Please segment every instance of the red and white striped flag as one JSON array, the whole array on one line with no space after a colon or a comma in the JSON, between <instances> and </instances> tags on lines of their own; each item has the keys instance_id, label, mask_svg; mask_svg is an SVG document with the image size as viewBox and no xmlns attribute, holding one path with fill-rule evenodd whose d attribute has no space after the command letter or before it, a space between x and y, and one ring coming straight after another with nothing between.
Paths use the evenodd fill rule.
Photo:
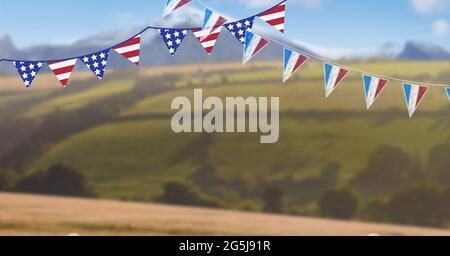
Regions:
<instances>
[{"instance_id":1,"label":"red and white striped flag","mask_svg":"<svg viewBox=\"0 0 450 256\"><path fill-rule=\"evenodd\" d=\"M208 35L207 35L209 32L205 30L199 29L193 29L192 31L203 47L208 54L211 55L212 53L217 40L223 27L221 26L216 28L213 32Z\"/></svg>"},{"instance_id":2,"label":"red and white striped flag","mask_svg":"<svg viewBox=\"0 0 450 256\"><path fill-rule=\"evenodd\" d=\"M280 31L282 33L284 33L285 29L285 21L286 5L286 1L282 3L263 13L257 16L260 18L276 29Z\"/></svg>"},{"instance_id":3,"label":"red and white striped flag","mask_svg":"<svg viewBox=\"0 0 450 256\"><path fill-rule=\"evenodd\" d=\"M53 62L49 62L47 63L49 67L55 75L63 87L66 87L68 83L72 73L77 61L77 59L71 59L69 60L59 61Z\"/></svg>"},{"instance_id":4,"label":"red and white striped flag","mask_svg":"<svg viewBox=\"0 0 450 256\"><path fill-rule=\"evenodd\" d=\"M113 48L114 50L129 60L136 65L140 65L140 53L141 39L141 35L139 35Z\"/></svg>"}]
</instances>

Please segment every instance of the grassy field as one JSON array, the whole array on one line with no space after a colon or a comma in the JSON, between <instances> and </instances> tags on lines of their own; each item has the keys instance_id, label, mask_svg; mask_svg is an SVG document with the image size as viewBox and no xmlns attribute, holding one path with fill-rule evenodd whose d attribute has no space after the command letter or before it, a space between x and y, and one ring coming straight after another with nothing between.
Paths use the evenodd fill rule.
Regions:
<instances>
[{"instance_id":1,"label":"grassy field","mask_svg":"<svg viewBox=\"0 0 450 256\"><path fill-rule=\"evenodd\" d=\"M323 66L315 62L308 63L289 83L282 84L281 63L277 61L252 63L244 66L238 63L182 65L129 71L119 70L109 72L103 81L90 80L88 71L77 73L69 87L63 90L51 74L40 74L30 90L24 90L18 78L10 76L0 79L0 127L9 142L0 145L1 155L6 157L0 163L22 155L16 163L2 166L0 172L33 173L58 163L68 164L78 169L88 177L95 193L99 198L153 201L162 194L164 184L171 181L191 182L204 166L213 166L214 174L225 186L194 185L204 194L211 195L230 209L245 209L249 203L252 210L260 210L261 181L266 185L294 182L288 194L289 202L303 202L297 207L309 207L320 194L321 190L303 191L298 182L320 176L323 168L331 162L339 163L338 185L346 185L367 166L369 156L381 145L389 145L401 148L419 160L425 167L431 147L450 140L449 101L441 88L432 88L412 120L408 116L402 86L397 82L392 82L375 103L372 110L366 110L361 75L353 72L327 100L324 96ZM205 96L232 97L243 96L280 97L280 141L270 146L259 144L259 134L174 134L170 127L171 112L170 107L172 99L179 96L193 97L193 88L203 88ZM441 83L447 81L450 74L450 62L436 62L370 61L346 63L352 66L371 72L413 80ZM299 200L306 192L310 198ZM16 143L12 148L10 140Z\"/></svg>"},{"instance_id":2,"label":"grassy field","mask_svg":"<svg viewBox=\"0 0 450 256\"><path fill-rule=\"evenodd\" d=\"M112 199L137 195L141 198L152 199L161 194L161 185L170 180L183 180L192 175L201 163L195 160L196 156L187 154L181 161L171 162L181 149L195 142L200 136L187 134L177 135L172 133L170 128L171 100L178 96L193 97L192 87L203 88L205 96L279 96L281 104L281 135L279 143L272 145L261 145L256 134L217 134L212 136L212 141L207 150L207 157L215 166L222 177L230 179L240 176L263 177L275 180L291 177L296 180L315 175L328 161L338 161L342 166L341 182L344 183L365 167L369 155L380 145L387 144L401 147L425 161L431 147L450 138L450 128L435 125L449 112L439 113L448 108L448 101L441 89L434 89L428 94L414 119L408 119L401 84L392 82L370 111L365 109L362 81L360 75L352 74L328 100L324 98L322 67L317 63L311 63L290 82L284 85L280 82L281 76L279 68L270 62L233 71L234 64L213 65L203 68L201 75L190 75L200 67L178 67L159 72L169 74L174 71L187 70L176 83L176 89L157 95L150 95L135 102L120 112L119 117L129 121L105 124L73 135L53 146L31 166L31 170L44 169L53 163L62 162L70 164L82 170L92 179L99 194ZM372 63L352 63L359 68L388 75L396 75L410 79L420 79L437 82L450 67L447 62L376 62ZM88 90L57 98L34 108L31 113L39 113L41 109L52 110L48 107L59 103L59 108L71 106L70 102L84 102L92 100L89 95L101 95L111 84L106 83ZM120 91L129 89L130 84L126 82L121 85L114 83ZM168 115L156 119L145 115ZM154 75L143 70L140 75L149 76Z\"/></svg>"},{"instance_id":3,"label":"grassy field","mask_svg":"<svg viewBox=\"0 0 450 256\"><path fill-rule=\"evenodd\" d=\"M48 235L63 236L74 233L82 235L183 235L284 235L307 236L340 235L364 236L375 233L385 236L396 235L449 236L450 231L433 229L371 224L356 222L349 222L312 218L299 218L264 214L244 213L196 208L178 207L150 204L128 203L98 200L89 200L10 194L0 194L0 235Z\"/></svg>"}]
</instances>

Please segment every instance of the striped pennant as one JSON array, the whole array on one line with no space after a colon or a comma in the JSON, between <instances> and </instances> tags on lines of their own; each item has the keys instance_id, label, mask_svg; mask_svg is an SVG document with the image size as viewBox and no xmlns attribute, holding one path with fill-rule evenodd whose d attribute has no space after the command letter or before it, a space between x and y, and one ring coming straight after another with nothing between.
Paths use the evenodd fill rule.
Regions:
<instances>
[{"instance_id":1,"label":"striped pennant","mask_svg":"<svg viewBox=\"0 0 450 256\"><path fill-rule=\"evenodd\" d=\"M66 87L68 83L72 73L77 61L77 59L69 59L69 60L50 62L47 63L49 67L57 78L63 87Z\"/></svg>"},{"instance_id":2,"label":"striped pennant","mask_svg":"<svg viewBox=\"0 0 450 256\"><path fill-rule=\"evenodd\" d=\"M202 29L204 32L202 35L201 40L203 40L209 36L211 34L219 27L223 26L227 21L227 19L221 16L217 13L207 8L206 7L205 14Z\"/></svg>"},{"instance_id":3,"label":"striped pennant","mask_svg":"<svg viewBox=\"0 0 450 256\"><path fill-rule=\"evenodd\" d=\"M167 0L163 12L162 17L165 17L182 7L191 2L193 0Z\"/></svg>"},{"instance_id":4,"label":"striped pennant","mask_svg":"<svg viewBox=\"0 0 450 256\"><path fill-rule=\"evenodd\" d=\"M308 61L309 57L301 54L292 50L285 48L284 51L284 65L283 82L286 82L293 75Z\"/></svg>"},{"instance_id":5,"label":"striped pennant","mask_svg":"<svg viewBox=\"0 0 450 256\"><path fill-rule=\"evenodd\" d=\"M113 48L114 50L129 60L136 65L140 65L140 53L141 39L141 35L139 35Z\"/></svg>"},{"instance_id":6,"label":"striped pennant","mask_svg":"<svg viewBox=\"0 0 450 256\"><path fill-rule=\"evenodd\" d=\"M406 83L404 85L404 89L409 116L412 117L420 104L421 103L429 88L429 87L425 86Z\"/></svg>"},{"instance_id":7,"label":"striped pennant","mask_svg":"<svg viewBox=\"0 0 450 256\"><path fill-rule=\"evenodd\" d=\"M364 86L365 92L366 101L367 109L371 109L370 108L389 82L388 80L368 75L363 75Z\"/></svg>"},{"instance_id":8,"label":"striped pennant","mask_svg":"<svg viewBox=\"0 0 450 256\"><path fill-rule=\"evenodd\" d=\"M269 41L249 30L247 30L245 43L244 45L243 64L247 63L247 62L255 56L265 47L269 44Z\"/></svg>"},{"instance_id":9,"label":"striped pennant","mask_svg":"<svg viewBox=\"0 0 450 256\"><path fill-rule=\"evenodd\" d=\"M222 29L222 26L216 28L213 32L208 35L206 34L209 32L201 29L193 29L192 31L194 35L198 40L207 53L210 55L212 54L214 47ZM207 35L206 37L204 36Z\"/></svg>"},{"instance_id":10,"label":"striped pennant","mask_svg":"<svg viewBox=\"0 0 450 256\"><path fill-rule=\"evenodd\" d=\"M285 31L285 23L286 5L286 1L282 3L263 13L257 16L267 23L282 33L286 32Z\"/></svg>"},{"instance_id":11,"label":"striped pennant","mask_svg":"<svg viewBox=\"0 0 450 256\"><path fill-rule=\"evenodd\" d=\"M337 88L348 73L349 71L346 69L327 63L326 62L324 66L325 70L325 81L326 97L328 98L336 88Z\"/></svg>"}]
</instances>

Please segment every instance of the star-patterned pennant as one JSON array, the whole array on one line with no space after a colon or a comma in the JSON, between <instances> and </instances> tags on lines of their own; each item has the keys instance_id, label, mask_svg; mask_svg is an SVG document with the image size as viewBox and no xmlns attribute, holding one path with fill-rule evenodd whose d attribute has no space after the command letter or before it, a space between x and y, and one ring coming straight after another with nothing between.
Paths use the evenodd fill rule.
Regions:
<instances>
[{"instance_id":1,"label":"star-patterned pennant","mask_svg":"<svg viewBox=\"0 0 450 256\"><path fill-rule=\"evenodd\" d=\"M33 81L43 66L44 62L34 61L15 61L13 63L25 85L28 89L30 87Z\"/></svg>"},{"instance_id":2,"label":"star-patterned pennant","mask_svg":"<svg viewBox=\"0 0 450 256\"><path fill-rule=\"evenodd\" d=\"M246 19L230 23L225 26L229 31L238 41L244 45L246 36L247 29L252 29L253 27L254 21L254 17Z\"/></svg>"},{"instance_id":3,"label":"star-patterned pennant","mask_svg":"<svg viewBox=\"0 0 450 256\"><path fill-rule=\"evenodd\" d=\"M98 52L79 58L100 80L102 80L104 76L104 72L107 64L110 51L110 49Z\"/></svg>"},{"instance_id":4,"label":"star-patterned pennant","mask_svg":"<svg viewBox=\"0 0 450 256\"><path fill-rule=\"evenodd\" d=\"M188 30L182 29L160 29L160 35L162 36L163 40L169 51L169 52L172 56L176 54L176 52L185 38L188 33Z\"/></svg>"}]
</instances>

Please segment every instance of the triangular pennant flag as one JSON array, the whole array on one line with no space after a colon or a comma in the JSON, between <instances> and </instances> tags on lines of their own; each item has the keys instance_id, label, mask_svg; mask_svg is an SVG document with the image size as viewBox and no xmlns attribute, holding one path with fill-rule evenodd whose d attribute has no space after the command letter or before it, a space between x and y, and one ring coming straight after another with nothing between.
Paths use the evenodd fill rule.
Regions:
<instances>
[{"instance_id":1,"label":"triangular pennant flag","mask_svg":"<svg viewBox=\"0 0 450 256\"><path fill-rule=\"evenodd\" d=\"M191 2L193 0L167 0L167 1L164 8L162 17L164 17L170 14L178 9Z\"/></svg>"},{"instance_id":2,"label":"triangular pennant flag","mask_svg":"<svg viewBox=\"0 0 450 256\"><path fill-rule=\"evenodd\" d=\"M165 44L169 50L170 55L175 55L178 49L186 36L188 32L188 30L182 29L161 29L159 32L162 37Z\"/></svg>"},{"instance_id":3,"label":"triangular pennant flag","mask_svg":"<svg viewBox=\"0 0 450 256\"><path fill-rule=\"evenodd\" d=\"M66 87L70 78L77 61L77 59L72 59L68 60L50 62L46 62L63 87Z\"/></svg>"},{"instance_id":4,"label":"triangular pennant flag","mask_svg":"<svg viewBox=\"0 0 450 256\"><path fill-rule=\"evenodd\" d=\"M445 89L445 90L447 94L449 100L450 102L450 87L446 88Z\"/></svg>"},{"instance_id":5,"label":"triangular pennant flag","mask_svg":"<svg viewBox=\"0 0 450 256\"><path fill-rule=\"evenodd\" d=\"M203 23L202 30L204 33L200 39L203 41L206 38L213 33L218 28L224 25L227 21L228 20L221 16L217 13L207 8L205 10L205 15Z\"/></svg>"},{"instance_id":6,"label":"triangular pennant flag","mask_svg":"<svg viewBox=\"0 0 450 256\"><path fill-rule=\"evenodd\" d=\"M429 87L425 86L406 83L404 85L404 89L409 116L412 117L423 99L429 88Z\"/></svg>"},{"instance_id":7,"label":"triangular pennant flag","mask_svg":"<svg viewBox=\"0 0 450 256\"><path fill-rule=\"evenodd\" d=\"M250 17L252 18L245 19L238 21L230 23L225 26L236 39L243 44L245 44L245 40L247 29L252 29L253 27L254 21L254 17Z\"/></svg>"},{"instance_id":8,"label":"triangular pennant flag","mask_svg":"<svg viewBox=\"0 0 450 256\"><path fill-rule=\"evenodd\" d=\"M219 27L206 37L203 36L206 35L206 31L199 29L193 29L192 31L195 37L196 37L203 47L208 54L211 55L213 51L214 47L222 29L222 27Z\"/></svg>"},{"instance_id":9,"label":"triangular pennant flag","mask_svg":"<svg viewBox=\"0 0 450 256\"><path fill-rule=\"evenodd\" d=\"M29 88L42 67L44 63L37 61L15 61L13 63L22 79L26 87Z\"/></svg>"},{"instance_id":10,"label":"triangular pennant flag","mask_svg":"<svg viewBox=\"0 0 450 256\"><path fill-rule=\"evenodd\" d=\"M103 79L105 70L107 64L110 51L110 49L98 52L79 58L100 80Z\"/></svg>"},{"instance_id":11,"label":"triangular pennant flag","mask_svg":"<svg viewBox=\"0 0 450 256\"><path fill-rule=\"evenodd\" d=\"M269 41L249 30L248 30L246 34L246 38L244 46L244 50L243 61L244 65L246 63L256 55L266 46L269 44Z\"/></svg>"},{"instance_id":12,"label":"triangular pennant flag","mask_svg":"<svg viewBox=\"0 0 450 256\"><path fill-rule=\"evenodd\" d=\"M141 39L141 35L139 35L135 37L113 48L114 50L129 60L136 65L139 65L140 61L140 53Z\"/></svg>"},{"instance_id":13,"label":"triangular pennant flag","mask_svg":"<svg viewBox=\"0 0 450 256\"><path fill-rule=\"evenodd\" d=\"M365 92L366 101L367 109L369 109L373 104L377 98L381 93L388 83L389 82L388 80L368 75L363 75L364 86Z\"/></svg>"},{"instance_id":14,"label":"triangular pennant flag","mask_svg":"<svg viewBox=\"0 0 450 256\"><path fill-rule=\"evenodd\" d=\"M327 63L325 63L325 81L326 97L328 98L336 88L337 88L348 73L349 71L346 69Z\"/></svg>"},{"instance_id":15,"label":"triangular pennant flag","mask_svg":"<svg viewBox=\"0 0 450 256\"><path fill-rule=\"evenodd\" d=\"M309 57L306 56L294 51L287 48L285 48L284 51L284 69L283 82L285 82L297 71L304 65L309 58Z\"/></svg>"},{"instance_id":16,"label":"triangular pennant flag","mask_svg":"<svg viewBox=\"0 0 450 256\"><path fill-rule=\"evenodd\" d=\"M285 29L285 21L286 5L286 1L282 3L263 13L257 16L267 23L282 33L284 33Z\"/></svg>"}]
</instances>

